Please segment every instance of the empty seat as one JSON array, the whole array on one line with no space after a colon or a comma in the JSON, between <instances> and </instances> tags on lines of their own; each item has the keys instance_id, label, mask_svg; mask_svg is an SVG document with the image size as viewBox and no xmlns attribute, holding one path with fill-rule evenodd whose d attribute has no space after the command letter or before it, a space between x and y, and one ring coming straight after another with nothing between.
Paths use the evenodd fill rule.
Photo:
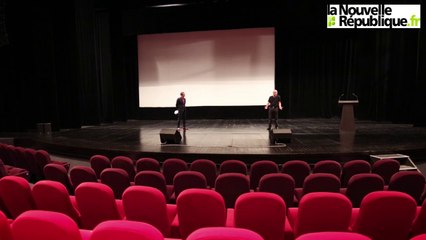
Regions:
<instances>
[{"instance_id":1,"label":"empty seat","mask_svg":"<svg viewBox=\"0 0 426 240\"><path fill-rule=\"evenodd\" d=\"M361 203L363 198L370 193L376 191L382 191L384 188L384 181L379 175L371 173L363 173L352 176L348 183L348 185L344 193L351 200L353 207L358 208Z\"/></svg>"},{"instance_id":2,"label":"empty seat","mask_svg":"<svg viewBox=\"0 0 426 240\"><path fill-rule=\"evenodd\" d=\"M247 176L240 173L225 173L219 175L216 180L215 187L215 191L219 193L224 199L227 208L234 208L235 203L238 197L244 193L250 192L250 185L249 180Z\"/></svg>"},{"instance_id":3,"label":"empty seat","mask_svg":"<svg viewBox=\"0 0 426 240\"><path fill-rule=\"evenodd\" d=\"M187 164L184 160L176 158L168 158L170 159L166 159L163 163L163 173L166 180L166 184L169 185L173 185L174 176L179 172L188 170L188 168Z\"/></svg>"},{"instance_id":4,"label":"empty seat","mask_svg":"<svg viewBox=\"0 0 426 240\"><path fill-rule=\"evenodd\" d=\"M13 240L13 238L10 226L9 221L5 215L0 210L0 239L5 240Z\"/></svg>"},{"instance_id":5,"label":"empty seat","mask_svg":"<svg viewBox=\"0 0 426 240\"><path fill-rule=\"evenodd\" d=\"M418 235L412 238L409 239L411 240L426 240L426 234L420 234L422 235Z\"/></svg>"},{"instance_id":6,"label":"empty seat","mask_svg":"<svg viewBox=\"0 0 426 240\"><path fill-rule=\"evenodd\" d=\"M152 171L156 171L160 172L160 168L161 168L159 161L153 158L141 158L136 161L136 170L137 172L149 170Z\"/></svg>"},{"instance_id":7,"label":"empty seat","mask_svg":"<svg viewBox=\"0 0 426 240\"><path fill-rule=\"evenodd\" d=\"M74 166L70 171L70 179L74 189L80 184L84 182L98 182L97 177L95 172L91 167L83 166Z\"/></svg>"},{"instance_id":8,"label":"empty seat","mask_svg":"<svg viewBox=\"0 0 426 240\"><path fill-rule=\"evenodd\" d=\"M159 172L155 171L151 171L147 170L148 171L142 171L137 173L135 177L135 185L148 186L153 187L161 191L164 195L166 199L166 202L168 202L170 197L173 192L173 186L168 187L166 184L165 178L163 174ZM170 190L167 189L169 188Z\"/></svg>"},{"instance_id":9,"label":"empty seat","mask_svg":"<svg viewBox=\"0 0 426 240\"><path fill-rule=\"evenodd\" d=\"M420 208L420 210L415 219L412 225L411 231L411 235L414 236L422 234L426 234L426 201L423 201L422 205Z\"/></svg>"},{"instance_id":10,"label":"empty seat","mask_svg":"<svg viewBox=\"0 0 426 240\"><path fill-rule=\"evenodd\" d=\"M345 196L339 193L319 192L313 192L315 193L310 193L304 196L301 200L298 208L289 208L289 219L293 225L294 235L296 238L301 235L307 233L329 231L348 231L352 212L352 205L349 199Z\"/></svg>"},{"instance_id":11,"label":"empty seat","mask_svg":"<svg viewBox=\"0 0 426 240\"><path fill-rule=\"evenodd\" d=\"M286 162L282 165L282 167L281 172L284 173L288 174L293 177L293 178L295 182L295 187L298 188L302 188L305 178L310 174L311 170L311 169L308 163L304 161L300 160L291 160Z\"/></svg>"},{"instance_id":12,"label":"empty seat","mask_svg":"<svg viewBox=\"0 0 426 240\"><path fill-rule=\"evenodd\" d=\"M280 196L285 202L287 207L292 207L294 202L295 183L293 179L290 175L282 173L272 173L264 175L260 180L259 185L259 192L269 192L274 193Z\"/></svg>"},{"instance_id":13,"label":"empty seat","mask_svg":"<svg viewBox=\"0 0 426 240\"><path fill-rule=\"evenodd\" d=\"M24 178L27 180L29 180L29 172L25 169L20 168L7 165L4 164L1 158L0 161L0 178L4 177L5 176L16 176Z\"/></svg>"},{"instance_id":14,"label":"empty seat","mask_svg":"<svg viewBox=\"0 0 426 240\"><path fill-rule=\"evenodd\" d=\"M174 178L174 189L175 197L177 198L181 192L187 189L194 188L199 188L203 189L207 188L207 184L205 176L201 173L200 172L188 171L182 171L178 173L177 173Z\"/></svg>"},{"instance_id":15,"label":"empty seat","mask_svg":"<svg viewBox=\"0 0 426 240\"><path fill-rule=\"evenodd\" d=\"M43 180L38 182L33 186L32 191L33 196L37 209L42 210L58 212L62 213L68 216L74 220L78 225L80 222L80 218L79 213L73 205L67 190L61 183L54 181L47 180Z\"/></svg>"},{"instance_id":16,"label":"empty seat","mask_svg":"<svg viewBox=\"0 0 426 240\"><path fill-rule=\"evenodd\" d=\"M249 193L245 193L238 198L235 205L234 220L235 218L235 226L241 228L249 229L261 235L264 239L275 240L282 240L284 237L284 231L286 216L286 208L284 200L276 194L261 192L253 192Z\"/></svg>"},{"instance_id":17,"label":"empty seat","mask_svg":"<svg viewBox=\"0 0 426 240\"><path fill-rule=\"evenodd\" d=\"M166 237L171 237L171 224L177 212L176 205L166 205L166 201L162 192L155 188L143 186L131 186L123 194L123 205L127 220L139 221L151 224L159 230Z\"/></svg>"},{"instance_id":18,"label":"empty seat","mask_svg":"<svg viewBox=\"0 0 426 240\"><path fill-rule=\"evenodd\" d=\"M207 227L205 228L199 229L195 231L188 236L187 240L263 240L263 238L257 233L247 229L240 228L218 227Z\"/></svg>"},{"instance_id":19,"label":"empty seat","mask_svg":"<svg viewBox=\"0 0 426 240\"><path fill-rule=\"evenodd\" d=\"M313 168L313 173L328 173L332 174L336 176L340 179L342 170L342 167L339 162L338 162L334 160L322 160L315 163L315 164Z\"/></svg>"},{"instance_id":20,"label":"empty seat","mask_svg":"<svg viewBox=\"0 0 426 240\"><path fill-rule=\"evenodd\" d=\"M278 166L275 162L268 160L262 160L253 163L250 168L250 183L251 189L257 190L256 189L258 186L260 178L264 175L270 173L277 173L278 171Z\"/></svg>"},{"instance_id":21,"label":"empty seat","mask_svg":"<svg viewBox=\"0 0 426 240\"><path fill-rule=\"evenodd\" d=\"M406 193L391 191L379 191L370 193L362 200L359 212L352 227L353 231L367 236L375 240L403 240L407 239L416 211L416 203L414 199Z\"/></svg>"},{"instance_id":22,"label":"empty seat","mask_svg":"<svg viewBox=\"0 0 426 240\"><path fill-rule=\"evenodd\" d=\"M30 186L29 182L25 179L20 177L12 176L7 176L0 179L0 198L4 204L13 219L17 218L20 214L26 211L35 209L35 205Z\"/></svg>"},{"instance_id":23,"label":"empty seat","mask_svg":"<svg viewBox=\"0 0 426 240\"><path fill-rule=\"evenodd\" d=\"M117 156L113 158L111 162L111 166L114 168L119 168L125 170L128 174L130 180L133 181L134 181L135 173L135 167L132 159L128 157L124 156Z\"/></svg>"},{"instance_id":24,"label":"empty seat","mask_svg":"<svg viewBox=\"0 0 426 240\"><path fill-rule=\"evenodd\" d=\"M416 171L402 171L394 174L391 178L389 182L388 190L393 191L397 191L404 192L408 194L413 197L416 201L417 202L419 202L422 194L425 188L425 177L420 172Z\"/></svg>"},{"instance_id":25,"label":"empty seat","mask_svg":"<svg viewBox=\"0 0 426 240\"><path fill-rule=\"evenodd\" d=\"M36 159L36 162L41 173L45 174L43 170L45 165L52 163L59 164L57 165L62 165L68 172L70 165L70 163L53 160L51 159L49 154L47 151L43 150L37 150L35 155Z\"/></svg>"},{"instance_id":26,"label":"empty seat","mask_svg":"<svg viewBox=\"0 0 426 240\"><path fill-rule=\"evenodd\" d=\"M66 240L81 240L82 238L81 234L77 225L70 217L61 213L47 211L37 210L31 210L33 211L28 211L22 214L13 222L12 227L12 231L14 236L14 240L59 240L57 239Z\"/></svg>"},{"instance_id":27,"label":"empty seat","mask_svg":"<svg viewBox=\"0 0 426 240\"><path fill-rule=\"evenodd\" d=\"M341 181L342 187L346 187L348 183L350 178L354 175L362 173L370 173L371 171L371 167L370 163L364 160L353 160L346 162L343 164Z\"/></svg>"},{"instance_id":28,"label":"empty seat","mask_svg":"<svg viewBox=\"0 0 426 240\"><path fill-rule=\"evenodd\" d=\"M39 169L36 158L36 150L30 148L26 148L25 150L26 156L30 165L31 168L30 171L31 180L36 181L40 179L43 179L44 175L44 173L40 171L43 169Z\"/></svg>"},{"instance_id":29,"label":"empty seat","mask_svg":"<svg viewBox=\"0 0 426 240\"><path fill-rule=\"evenodd\" d=\"M160 231L151 225L146 223L131 221L125 221L109 220L101 223L93 229L90 240L118 240L116 239L125 240L162 240L164 239Z\"/></svg>"},{"instance_id":30,"label":"empty seat","mask_svg":"<svg viewBox=\"0 0 426 240\"><path fill-rule=\"evenodd\" d=\"M392 177L392 175L399 171L400 165L400 164L397 160L393 159L381 159L373 163L372 168L372 173L376 173L382 177L385 183L385 185L388 185L391 177Z\"/></svg>"},{"instance_id":31,"label":"empty seat","mask_svg":"<svg viewBox=\"0 0 426 240\"><path fill-rule=\"evenodd\" d=\"M297 238L296 240L371 240L370 238L361 234L348 232L318 232L316 233L311 233L305 234Z\"/></svg>"},{"instance_id":32,"label":"empty seat","mask_svg":"<svg viewBox=\"0 0 426 240\"><path fill-rule=\"evenodd\" d=\"M115 198L117 199L121 199L122 195L126 188L128 188L131 184L128 174L125 170L118 168L107 168L109 169L104 169L101 174L101 181L102 183L107 185L113 190Z\"/></svg>"},{"instance_id":33,"label":"empty seat","mask_svg":"<svg viewBox=\"0 0 426 240\"><path fill-rule=\"evenodd\" d=\"M89 162L90 161L91 168L95 171L97 178L100 179L100 175L103 170L107 168L111 168L111 163L109 158L103 155L94 155L90 158Z\"/></svg>"},{"instance_id":34,"label":"empty seat","mask_svg":"<svg viewBox=\"0 0 426 240\"><path fill-rule=\"evenodd\" d=\"M208 187L214 188L214 186L217 176L217 170L216 165L213 161L206 159L197 159L191 163L190 168L191 171L196 171L201 173L205 176L207 183Z\"/></svg>"},{"instance_id":35,"label":"empty seat","mask_svg":"<svg viewBox=\"0 0 426 240\"><path fill-rule=\"evenodd\" d=\"M247 166L243 161L239 160L224 160L220 165L219 172L220 174L227 173L240 173L246 175L247 175Z\"/></svg>"},{"instance_id":36,"label":"empty seat","mask_svg":"<svg viewBox=\"0 0 426 240\"><path fill-rule=\"evenodd\" d=\"M81 184L76 188L75 193L76 200L79 211L80 211L82 228L87 229L93 229L97 225L102 222L108 220L119 220L123 218L120 214L112 189L105 184L99 183L86 182Z\"/></svg>"},{"instance_id":37,"label":"empty seat","mask_svg":"<svg viewBox=\"0 0 426 240\"><path fill-rule=\"evenodd\" d=\"M44 168L43 169L45 177L46 180L50 180L59 182L63 184L66 188L71 196L72 195L74 194L74 189L70 181L67 170L64 166L58 164L50 163L51 164L46 164Z\"/></svg>"},{"instance_id":38,"label":"empty seat","mask_svg":"<svg viewBox=\"0 0 426 240\"><path fill-rule=\"evenodd\" d=\"M192 232L198 229L206 227L224 227L226 222L226 210L224 201L220 194L214 191L206 189L187 189L181 193L177 199L178 223L182 239L186 239Z\"/></svg>"},{"instance_id":39,"label":"empty seat","mask_svg":"<svg viewBox=\"0 0 426 240\"><path fill-rule=\"evenodd\" d=\"M315 192L340 192L340 179L336 176L332 174L328 173L316 173L309 175L305 180L303 187L303 189L296 189L297 198L300 200L302 196L308 193Z\"/></svg>"}]
</instances>

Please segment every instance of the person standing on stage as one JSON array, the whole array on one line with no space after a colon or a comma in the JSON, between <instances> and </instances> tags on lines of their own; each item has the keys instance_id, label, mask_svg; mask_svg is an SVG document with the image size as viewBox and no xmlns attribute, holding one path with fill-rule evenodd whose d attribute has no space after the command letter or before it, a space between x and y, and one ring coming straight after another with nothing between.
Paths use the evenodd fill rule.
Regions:
<instances>
[{"instance_id":1,"label":"person standing on stage","mask_svg":"<svg viewBox=\"0 0 426 240\"><path fill-rule=\"evenodd\" d=\"M269 97L268 102L265 107L265 109L269 109L268 113L269 123L267 130L271 130L272 118L274 118L275 128L278 128L278 110L282 110L281 98L277 90L273 90L273 95Z\"/></svg>"},{"instance_id":2,"label":"person standing on stage","mask_svg":"<svg viewBox=\"0 0 426 240\"><path fill-rule=\"evenodd\" d=\"M186 131L186 102L185 93L183 92L181 92L179 97L176 102L176 107L178 111L178 120L177 127L179 130L181 121L182 121L184 131L185 129Z\"/></svg>"}]
</instances>

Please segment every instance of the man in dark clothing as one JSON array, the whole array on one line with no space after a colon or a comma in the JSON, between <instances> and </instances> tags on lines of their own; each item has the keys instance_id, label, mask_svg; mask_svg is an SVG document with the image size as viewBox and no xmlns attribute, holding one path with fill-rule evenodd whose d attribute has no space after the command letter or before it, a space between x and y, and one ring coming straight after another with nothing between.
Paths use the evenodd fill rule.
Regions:
<instances>
[{"instance_id":1,"label":"man in dark clothing","mask_svg":"<svg viewBox=\"0 0 426 240\"><path fill-rule=\"evenodd\" d=\"M176 107L178 111L178 119L177 128L180 128L180 122L182 121L184 131L185 129L186 131L186 104L185 93L183 92L181 92L179 97L176 102Z\"/></svg>"},{"instance_id":2,"label":"man in dark clothing","mask_svg":"<svg viewBox=\"0 0 426 240\"><path fill-rule=\"evenodd\" d=\"M272 118L274 118L275 128L278 128L278 110L282 110L281 98L278 94L277 90L273 90L273 95L269 97L268 102L265 107L265 109L268 109L269 126L268 126L267 130L271 130Z\"/></svg>"}]
</instances>

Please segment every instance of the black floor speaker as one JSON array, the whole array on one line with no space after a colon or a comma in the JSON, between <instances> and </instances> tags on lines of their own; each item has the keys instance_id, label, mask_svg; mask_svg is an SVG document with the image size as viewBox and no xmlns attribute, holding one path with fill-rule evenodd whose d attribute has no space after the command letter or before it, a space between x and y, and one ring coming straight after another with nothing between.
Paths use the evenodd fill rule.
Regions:
<instances>
[{"instance_id":1,"label":"black floor speaker","mask_svg":"<svg viewBox=\"0 0 426 240\"><path fill-rule=\"evenodd\" d=\"M271 144L280 143L290 143L291 141L292 132L291 129L274 129L269 132L269 136Z\"/></svg>"},{"instance_id":2,"label":"black floor speaker","mask_svg":"<svg viewBox=\"0 0 426 240\"><path fill-rule=\"evenodd\" d=\"M161 129L160 134L160 139L161 143L168 144L177 144L181 143L182 137L179 131L175 129L171 128L172 129Z\"/></svg>"}]
</instances>

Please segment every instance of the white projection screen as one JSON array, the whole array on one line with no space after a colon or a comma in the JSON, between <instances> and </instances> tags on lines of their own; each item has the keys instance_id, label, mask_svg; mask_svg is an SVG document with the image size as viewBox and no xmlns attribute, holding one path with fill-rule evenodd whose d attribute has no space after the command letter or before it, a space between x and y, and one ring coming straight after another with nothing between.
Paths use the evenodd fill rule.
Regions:
<instances>
[{"instance_id":1,"label":"white projection screen","mask_svg":"<svg viewBox=\"0 0 426 240\"><path fill-rule=\"evenodd\" d=\"M138 35L138 61L139 83L139 107L174 107L180 92L185 91L187 100L187 106L252 106L265 105L274 88L275 56L275 28L251 28L247 29L222 30Z\"/></svg>"}]
</instances>

